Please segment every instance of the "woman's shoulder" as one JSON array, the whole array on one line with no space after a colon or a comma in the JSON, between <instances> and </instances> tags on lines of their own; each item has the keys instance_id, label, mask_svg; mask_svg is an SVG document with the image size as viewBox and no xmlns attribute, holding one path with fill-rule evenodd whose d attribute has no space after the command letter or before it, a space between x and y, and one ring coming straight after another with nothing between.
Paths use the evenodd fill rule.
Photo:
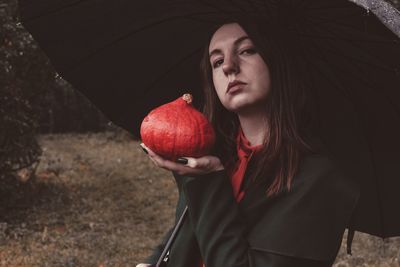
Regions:
<instances>
[{"instance_id":1,"label":"woman's shoulder","mask_svg":"<svg viewBox=\"0 0 400 267\"><path fill-rule=\"evenodd\" d=\"M332 172L340 172L340 168L332 157L325 153L319 152L317 153L310 153L306 154L301 157L299 167L296 176L302 177L306 176L307 177L312 177L316 179L320 178L320 180L323 176ZM306 178L309 179L311 178Z\"/></svg>"},{"instance_id":2,"label":"woman's shoulder","mask_svg":"<svg viewBox=\"0 0 400 267\"><path fill-rule=\"evenodd\" d=\"M359 189L357 184L348 173L346 173L339 163L331 154L326 152L326 150L322 150L315 153L311 153L304 155L300 162L299 168L297 174L294 178L293 183L302 185L306 184L312 188L317 188L320 190L329 190L331 193L338 189L338 193L358 194Z\"/></svg>"},{"instance_id":3,"label":"woman's shoulder","mask_svg":"<svg viewBox=\"0 0 400 267\"><path fill-rule=\"evenodd\" d=\"M298 173L294 176L291 189L266 202L268 204L258 210L262 215L249 233L249 244L256 249L288 256L325 261L334 260L342 239L343 232L356 205L359 195L359 188L340 169L338 165L330 155L319 153L307 155L302 159Z\"/></svg>"}]
</instances>

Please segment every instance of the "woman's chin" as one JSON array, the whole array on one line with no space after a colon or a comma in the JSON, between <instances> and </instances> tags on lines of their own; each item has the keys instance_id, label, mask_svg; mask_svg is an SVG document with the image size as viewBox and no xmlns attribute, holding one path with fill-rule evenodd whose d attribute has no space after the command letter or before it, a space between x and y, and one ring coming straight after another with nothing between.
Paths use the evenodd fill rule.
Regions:
<instances>
[{"instance_id":1,"label":"woman's chin","mask_svg":"<svg viewBox=\"0 0 400 267\"><path fill-rule=\"evenodd\" d=\"M232 101L227 109L230 111L240 115L240 114L245 115L261 113L265 112L265 103L261 101L251 101L247 98L242 100L244 101Z\"/></svg>"},{"instance_id":2,"label":"woman's chin","mask_svg":"<svg viewBox=\"0 0 400 267\"><path fill-rule=\"evenodd\" d=\"M249 106L251 106L251 103L245 103L241 101L237 101L237 102L231 104L228 109L230 111L238 114L241 113L246 112L244 111L248 110Z\"/></svg>"}]
</instances>

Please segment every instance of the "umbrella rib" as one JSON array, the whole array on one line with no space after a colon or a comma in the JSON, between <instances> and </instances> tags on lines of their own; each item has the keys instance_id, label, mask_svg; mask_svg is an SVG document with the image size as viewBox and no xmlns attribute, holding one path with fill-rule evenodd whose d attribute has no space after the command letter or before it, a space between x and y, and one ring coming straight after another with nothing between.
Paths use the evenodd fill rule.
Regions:
<instances>
[{"instance_id":1,"label":"umbrella rib","mask_svg":"<svg viewBox=\"0 0 400 267\"><path fill-rule=\"evenodd\" d=\"M374 82L370 80L370 83L367 83L364 81L365 77L362 77L358 75L358 79L357 80L358 82L362 81L368 88L373 89L370 91L375 93L374 87L371 87L370 84L371 84L376 87L379 87L379 85ZM400 121L400 110L398 110L396 106L390 99L387 95L384 95L385 98L384 99L390 103L392 108L396 112L399 119ZM322 51L319 47L319 46L314 43L314 49L316 49L318 50L320 55L324 55L324 51ZM327 62L328 62L326 58L327 57L318 57L318 54L314 53L314 56L316 56L322 60L324 60ZM336 68L346 74L346 71L341 68L337 66L336 67ZM364 64L366 63L359 60L357 61ZM353 60L355 59L347 57L346 58ZM389 69L392 73L394 71L391 69ZM333 48L332 50L331 48L330 51L334 52ZM382 96L382 94L378 94L378 96ZM336 53L335 53L335 55L340 55ZM325 49L328 47L324 46ZM386 70L388 69L380 68ZM342 65L340 66L344 66L346 65Z\"/></svg>"},{"instance_id":2,"label":"umbrella rib","mask_svg":"<svg viewBox=\"0 0 400 267\"><path fill-rule=\"evenodd\" d=\"M352 26L352 23L348 24L344 23L343 19L349 18L354 20L354 14L346 15L342 16L338 18L337 17L329 20L322 16L318 16L315 14L311 15L305 17L311 26L315 26L314 24L319 22L324 23L329 23L333 22L335 26L342 26L346 28L346 27L350 29L355 30L359 33L360 31L361 30L356 27ZM382 40L382 37L378 35L378 37L375 33L374 35L380 42L398 42L400 41L396 39L394 40ZM365 32L362 32L363 33L365 34ZM365 31L365 27L364 30Z\"/></svg>"},{"instance_id":3,"label":"umbrella rib","mask_svg":"<svg viewBox=\"0 0 400 267\"><path fill-rule=\"evenodd\" d=\"M357 62L383 70L391 72L395 72L395 70L391 68L384 65L379 64L375 62L375 63L364 61L360 58L358 57L354 57L350 55L346 54L339 53L334 49L332 47L329 43L326 43L327 46L324 47L327 49L329 49L329 51L338 56L343 57L349 60L357 61ZM353 47L361 50L365 50L365 48L363 48L360 46L353 45ZM351 44L349 43L347 44L351 46ZM375 59L371 58L369 59L373 60Z\"/></svg>"},{"instance_id":4,"label":"umbrella rib","mask_svg":"<svg viewBox=\"0 0 400 267\"><path fill-rule=\"evenodd\" d=\"M367 143L372 165L374 179L376 188L379 189L380 187L377 172L376 162L373 151L373 148L370 141L371 139L369 135L368 136L368 131L363 131L367 133L365 136L368 141ZM381 234L384 238L386 236L384 228L385 222L384 224L384 219L382 203L382 198L380 192L380 190L376 190L378 201L378 208L380 216L380 220ZM387 96L387 95L381 92L380 94L375 94L382 97L389 103L397 115L397 117L400 121L400 113L397 109L394 104ZM362 79L363 78L359 77L361 79L357 79L358 82L362 81L366 88L372 89L371 90L371 92L375 93L375 91L373 87ZM366 127L363 123L363 129L366 130L365 127ZM345 71L341 70L344 75ZM374 83L371 80L370 83ZM339 67L338 70L340 70Z\"/></svg>"},{"instance_id":5,"label":"umbrella rib","mask_svg":"<svg viewBox=\"0 0 400 267\"><path fill-rule=\"evenodd\" d=\"M371 62L364 61L359 58L353 57L349 55L345 54L341 54L335 51L334 49L330 48L329 50L333 53L337 55L342 56L350 60L352 60L356 61L360 63L366 64L366 65L375 67L379 69L391 72L395 72L395 69L394 69L383 64L379 64L378 62L373 63ZM353 48L358 48L356 49L362 50L368 52L366 49L361 46L359 46L352 44L349 43L350 46L353 46ZM374 60L374 58L369 57L372 60ZM365 56L367 57L369 56ZM378 60L377 58L376 60Z\"/></svg>"},{"instance_id":6,"label":"umbrella rib","mask_svg":"<svg viewBox=\"0 0 400 267\"><path fill-rule=\"evenodd\" d=\"M391 105L394 111L396 112L399 119L400 121L400 110L398 110L396 106L390 99L386 94L385 96L385 100L389 102ZM319 51L321 56L317 56L319 55L315 53L312 54L322 60L327 60L326 57L320 57L325 54L324 53L320 48L319 46L314 43L314 49L318 50ZM379 85L371 81L369 82L371 83L369 84L365 82L364 83L368 88L372 89L371 91L371 92L375 92L373 89L375 87L371 87L370 85L371 84L376 87L379 87ZM364 81L364 77L358 76L358 82L363 81ZM347 72L341 69L342 68L337 67L337 69L342 71L345 75L346 73ZM381 96L383 95L381 94L377 94ZM359 61L363 63L365 62ZM332 49L331 51L333 51ZM307 58L306 56L305 58ZM325 47L326 49L326 46Z\"/></svg>"},{"instance_id":7,"label":"umbrella rib","mask_svg":"<svg viewBox=\"0 0 400 267\"><path fill-rule=\"evenodd\" d=\"M258 2L256 3L260 5L260 8L262 5L265 9L266 10L270 9L269 8L268 4L267 6L267 1L263 0L255 0ZM271 4L272 5L274 4L272 0L268 2Z\"/></svg>"},{"instance_id":8,"label":"umbrella rib","mask_svg":"<svg viewBox=\"0 0 400 267\"><path fill-rule=\"evenodd\" d=\"M336 26L336 25L340 25L345 26L352 29L357 29L355 30L359 31L359 29L355 27L352 27L351 24L346 24L342 22L343 20L348 18L353 19L355 14L347 14L342 16L329 19L326 19L325 17L314 15L306 16L307 21L309 21L311 26L312 25L315 26L315 23L323 24L332 23Z\"/></svg>"},{"instance_id":9,"label":"umbrella rib","mask_svg":"<svg viewBox=\"0 0 400 267\"><path fill-rule=\"evenodd\" d=\"M362 42L367 41L365 42L374 43L395 43L399 43L399 41L395 40L390 40L392 41L386 40L365 40L346 38L338 38L330 36L324 36L309 34L307 34L296 32L296 35L306 37L310 37L313 39L318 39L325 40L323 39L336 40L353 41Z\"/></svg>"},{"instance_id":10,"label":"umbrella rib","mask_svg":"<svg viewBox=\"0 0 400 267\"><path fill-rule=\"evenodd\" d=\"M217 5L213 5L212 3L208 2L205 0L199 0L199 2L200 2L206 6L210 7L218 11L219 12L224 13L224 11L220 9Z\"/></svg>"},{"instance_id":11,"label":"umbrella rib","mask_svg":"<svg viewBox=\"0 0 400 267\"><path fill-rule=\"evenodd\" d=\"M364 53L366 58L372 60L370 61L375 61L375 63L364 61L359 58L361 57L352 57L351 55L343 54L338 53L335 49L332 49L332 44L328 42L324 43L330 47L331 47L330 51L335 54L344 57L351 60L355 60L359 62L385 70L393 72L394 70L384 64L379 64L378 61L380 59L369 57L368 55L368 51L366 51L367 53ZM346 42L347 45L357 49L355 51L361 50L365 51L365 50L366 49L361 46L354 44L354 42ZM325 30L327 31L334 35L331 30ZM314 30L318 31L318 27ZM352 41L354 40L350 40L348 41Z\"/></svg>"},{"instance_id":12,"label":"umbrella rib","mask_svg":"<svg viewBox=\"0 0 400 267\"><path fill-rule=\"evenodd\" d=\"M304 1L297 1L297 2L301 2L299 3L303 2L303 5L300 5L300 4L296 7L299 8L299 6L302 10L306 9L308 10L310 6L310 4L315 4L315 1L311 0L308 0L308 4L306 0ZM294 6L293 2L295 2L295 1L292 1L292 7L293 6Z\"/></svg>"},{"instance_id":13,"label":"umbrella rib","mask_svg":"<svg viewBox=\"0 0 400 267\"><path fill-rule=\"evenodd\" d=\"M189 59L195 54L201 51L204 47L202 46L200 46L190 53L186 55L179 60L175 63L170 66L163 74L159 75L157 79L144 90L144 94L139 97L140 98L144 97L150 93L155 87L156 84L165 77L175 68L187 61Z\"/></svg>"},{"instance_id":14,"label":"umbrella rib","mask_svg":"<svg viewBox=\"0 0 400 267\"><path fill-rule=\"evenodd\" d=\"M342 5L341 6L337 6L321 7L309 7L306 9L311 10L324 10L341 9L353 9L359 6L355 5L354 7Z\"/></svg>"},{"instance_id":15,"label":"umbrella rib","mask_svg":"<svg viewBox=\"0 0 400 267\"><path fill-rule=\"evenodd\" d=\"M45 16L52 15L65 10L66 9L67 9L82 3L84 2L91 1L89 0L79 0L75 2L73 2L71 3L55 9L50 11L46 13L40 14L38 15L25 20L23 21L26 22L31 22L35 20L39 19ZM28 6L30 5L26 6L24 7L26 8L30 7ZM32 5L35 5L33 2Z\"/></svg>"},{"instance_id":16,"label":"umbrella rib","mask_svg":"<svg viewBox=\"0 0 400 267\"><path fill-rule=\"evenodd\" d=\"M245 11L237 5L235 6L239 8L239 10L232 12L226 11L220 8L219 6L205 0L198 0L198 2L199 2L205 6L209 7L215 10L216 14L222 14L220 13L226 14L235 13L240 11L241 12L250 13L247 11ZM182 3L186 3L186 1L177 1L175 2ZM234 5L235 5L232 1L234 0L229 0L232 2L229 4Z\"/></svg>"},{"instance_id":17,"label":"umbrella rib","mask_svg":"<svg viewBox=\"0 0 400 267\"><path fill-rule=\"evenodd\" d=\"M237 3L233 2L236 0L226 0L229 2L231 2L229 3L233 6L237 6L235 7L239 8L239 9L242 13L244 11L242 7L240 7ZM252 1L247 1L250 2Z\"/></svg>"},{"instance_id":18,"label":"umbrella rib","mask_svg":"<svg viewBox=\"0 0 400 267\"><path fill-rule=\"evenodd\" d=\"M100 47L93 52L87 55L78 62L76 62L75 66L71 66L70 69L66 70L67 72L71 71L75 68L80 65L84 62L88 60L95 55L108 48L109 48L117 43L118 43L131 36L131 35L142 31L158 25L165 22L172 21L178 19L188 19L195 20L197 19L192 16L195 15L201 15L218 14L215 12L206 12L202 13L196 13L183 16L184 15L180 16L169 17L165 19L154 22L155 23L148 24L140 28L123 35L118 38L114 39L111 43L107 44L102 47Z\"/></svg>"},{"instance_id":19,"label":"umbrella rib","mask_svg":"<svg viewBox=\"0 0 400 267\"><path fill-rule=\"evenodd\" d=\"M332 37L319 38L321 39L325 39L340 40L361 42L378 43L400 44L400 40L383 40L382 41L383 37L376 36L377 39L372 40L364 39L355 39L343 38L339 38L339 36L331 30L325 28L324 31L326 31L330 33ZM316 32L320 32L323 30L314 26L316 25L311 24L307 28L308 30L311 26L312 27L314 28ZM348 27L348 25L342 24L338 24L344 26L344 29L341 31L348 29L357 29L352 27ZM367 34L366 33L358 31L356 32L364 36L363 37ZM355 35L355 31L350 34Z\"/></svg>"},{"instance_id":20,"label":"umbrella rib","mask_svg":"<svg viewBox=\"0 0 400 267\"><path fill-rule=\"evenodd\" d=\"M357 32L361 32L358 28L350 26L352 25L350 24L346 24L341 21L344 19L349 18L353 18L354 15L350 14L351 15L344 15L338 18L330 19L328 19L314 15L306 16L305 17L309 23L308 23L307 27L303 27L305 28L312 27L316 27L320 25L320 24L333 23L337 26L342 26L349 29L356 30ZM375 42L382 43L389 42L387 43L395 42L399 42L399 40L383 40L377 36L378 40L371 40L367 39L363 40L353 40L356 41L362 41ZM299 32L296 32L297 35L302 36L308 36L318 38L317 36L313 35L309 35L303 34ZM346 37L348 38L341 38L339 39L346 40L351 40L353 39ZM330 38L326 36L325 38ZM322 40L322 37L318 37L321 38Z\"/></svg>"},{"instance_id":21,"label":"umbrella rib","mask_svg":"<svg viewBox=\"0 0 400 267\"><path fill-rule=\"evenodd\" d=\"M25 20L25 22L30 22L40 18L46 16L58 13L59 12L64 11L64 10L82 3L90 1L91 0L78 0L78 1L71 3L61 7L55 9L48 12L49 13L44 13L30 18ZM215 6L211 5L211 4L204 1L200 1L204 4L210 7L214 8L220 12L224 12L225 13L224 11L220 9ZM182 3L185 1L181 1ZM179 2L178 0L177 2Z\"/></svg>"},{"instance_id":22,"label":"umbrella rib","mask_svg":"<svg viewBox=\"0 0 400 267\"><path fill-rule=\"evenodd\" d=\"M337 90L341 92L349 99L351 99L351 95L350 95L348 90L346 90L346 87L342 87L343 89L343 90L339 87L337 86L335 87L340 90ZM308 64L310 66L314 66L315 69L318 70L319 70L319 72L323 74L319 69L320 69L319 67L315 67L314 61L309 60L307 56L304 56L304 58ZM319 49L316 47L315 46L313 50L312 48L311 54L321 60L322 63L324 60L324 58L316 54L314 49ZM310 54L310 52L307 53ZM325 77L327 76L325 75L324 75ZM305 52L304 55L306 54ZM310 48L309 50L311 50Z\"/></svg>"},{"instance_id":23,"label":"umbrella rib","mask_svg":"<svg viewBox=\"0 0 400 267\"><path fill-rule=\"evenodd\" d=\"M358 73L353 73L353 75L357 76L357 79L356 79L358 83L362 82L365 86L364 88L369 88L371 92L375 94L375 88L377 88L381 87L380 85L376 84L377 83L371 80L366 81L365 77L360 76ZM400 122L400 110L397 108L395 104L387 95L382 92L381 92L378 94L376 93L377 96L379 96L388 102L395 112ZM336 65L336 68L344 74L348 73L347 71L342 68Z\"/></svg>"},{"instance_id":24,"label":"umbrella rib","mask_svg":"<svg viewBox=\"0 0 400 267\"><path fill-rule=\"evenodd\" d=\"M301 11L307 14L303 16L305 17L303 18L313 18L324 19L330 22L330 19L326 19L325 18L323 15L317 12L314 12L314 10L320 11L325 9L329 11L334 8L316 8L312 9L312 8L307 7ZM344 11L339 14L337 14L337 10L333 19L337 20L334 22L343 18L349 17L354 18L355 13L356 14L359 14L359 12L349 7L343 7L339 9L344 9ZM346 12L343 12L347 10L352 11L351 15Z\"/></svg>"},{"instance_id":25,"label":"umbrella rib","mask_svg":"<svg viewBox=\"0 0 400 267\"><path fill-rule=\"evenodd\" d=\"M272 8L277 6L276 2L274 0L270 0L268 3L270 4L268 5L266 0L260 0L263 4L265 16L270 17L272 17Z\"/></svg>"},{"instance_id":26,"label":"umbrella rib","mask_svg":"<svg viewBox=\"0 0 400 267\"><path fill-rule=\"evenodd\" d=\"M370 151L371 161L373 165L373 173L375 184L377 187L375 188L379 188L378 178L377 177L377 170L375 160L372 152L373 150L371 145L370 142L367 142L369 151ZM384 229L384 219L382 207L381 195L379 194L379 190L377 190L377 194L379 202L378 202L380 217L380 222L381 232L382 236L386 236ZM358 76L356 80L359 82L361 81L365 86L367 88L371 89L370 92L375 93L374 86L375 88L380 87L375 82L370 80L368 84L364 79L363 78L363 77ZM389 103L391 107L392 107L396 114L398 119L400 120L400 111L397 109L395 104L390 99L387 95L382 92L381 93L376 95L381 97ZM346 74L346 71L338 67L336 68L344 74ZM370 140L371 139L366 136L366 140ZM326 57L322 59L326 60ZM354 106L354 100L353 102L352 100L353 104ZM365 125L363 127L365 130ZM361 114L360 112L357 113Z\"/></svg>"},{"instance_id":27,"label":"umbrella rib","mask_svg":"<svg viewBox=\"0 0 400 267\"><path fill-rule=\"evenodd\" d=\"M254 11L261 11L261 1L260 1L254 0L256 1L247 1L250 2L251 6L252 6Z\"/></svg>"},{"instance_id":28,"label":"umbrella rib","mask_svg":"<svg viewBox=\"0 0 400 267\"><path fill-rule=\"evenodd\" d=\"M277 3L275 0L270 0L268 3L270 3L270 5L267 4L267 1L268 0L264 0L263 3L264 3L264 7L266 12L266 15L271 16L272 12L272 7L275 7L276 8L278 4Z\"/></svg>"},{"instance_id":29,"label":"umbrella rib","mask_svg":"<svg viewBox=\"0 0 400 267\"><path fill-rule=\"evenodd\" d=\"M309 21L309 25L307 26L311 26L316 27L321 25L322 24L332 24L332 23L336 26L342 25L341 26L349 28L353 30L359 31L359 29L355 27L352 27L351 24L346 24L341 21L341 19L349 17L347 16L336 19L329 19L331 20L315 17L311 17L313 18L308 17L307 20Z\"/></svg>"},{"instance_id":30,"label":"umbrella rib","mask_svg":"<svg viewBox=\"0 0 400 267\"><path fill-rule=\"evenodd\" d=\"M342 38L339 39L343 40L350 40L363 42L365 41L369 42L382 43L399 43L399 40L396 39L392 40L387 40L382 38L381 36L373 35L370 33L368 33L368 38L369 36L370 38L375 37L377 38L372 39L367 38L367 36L362 36L366 39L360 39ZM343 29L354 30L355 30L359 33L365 35L367 34L366 32L361 32L358 28L354 27L353 28L350 24L346 24L341 22L337 22L336 24L335 22L335 26L343 26ZM311 22L309 26L316 26L312 23Z\"/></svg>"}]
</instances>

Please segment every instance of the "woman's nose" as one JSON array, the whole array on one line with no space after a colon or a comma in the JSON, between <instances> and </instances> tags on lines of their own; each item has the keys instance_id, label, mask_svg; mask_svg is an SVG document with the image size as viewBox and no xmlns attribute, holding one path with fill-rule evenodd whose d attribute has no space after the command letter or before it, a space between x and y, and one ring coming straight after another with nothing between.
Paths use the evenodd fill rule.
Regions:
<instances>
[{"instance_id":1,"label":"woman's nose","mask_svg":"<svg viewBox=\"0 0 400 267\"><path fill-rule=\"evenodd\" d=\"M232 57L228 58L225 58L222 68L225 74L227 75L233 73L238 73L239 71L239 65L236 59Z\"/></svg>"}]
</instances>

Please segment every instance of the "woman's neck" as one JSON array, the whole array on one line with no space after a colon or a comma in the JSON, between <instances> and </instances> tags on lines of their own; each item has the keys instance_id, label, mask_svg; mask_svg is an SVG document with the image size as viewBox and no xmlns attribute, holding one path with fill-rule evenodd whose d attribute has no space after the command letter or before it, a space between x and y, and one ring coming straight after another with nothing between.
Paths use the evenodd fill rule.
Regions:
<instances>
[{"instance_id":1,"label":"woman's neck","mask_svg":"<svg viewBox=\"0 0 400 267\"><path fill-rule=\"evenodd\" d=\"M251 146L254 146L262 144L264 140L266 133L267 133L266 120L264 112L258 112L250 115L248 115L238 114L238 116L243 133L248 141L250 142Z\"/></svg>"}]
</instances>

